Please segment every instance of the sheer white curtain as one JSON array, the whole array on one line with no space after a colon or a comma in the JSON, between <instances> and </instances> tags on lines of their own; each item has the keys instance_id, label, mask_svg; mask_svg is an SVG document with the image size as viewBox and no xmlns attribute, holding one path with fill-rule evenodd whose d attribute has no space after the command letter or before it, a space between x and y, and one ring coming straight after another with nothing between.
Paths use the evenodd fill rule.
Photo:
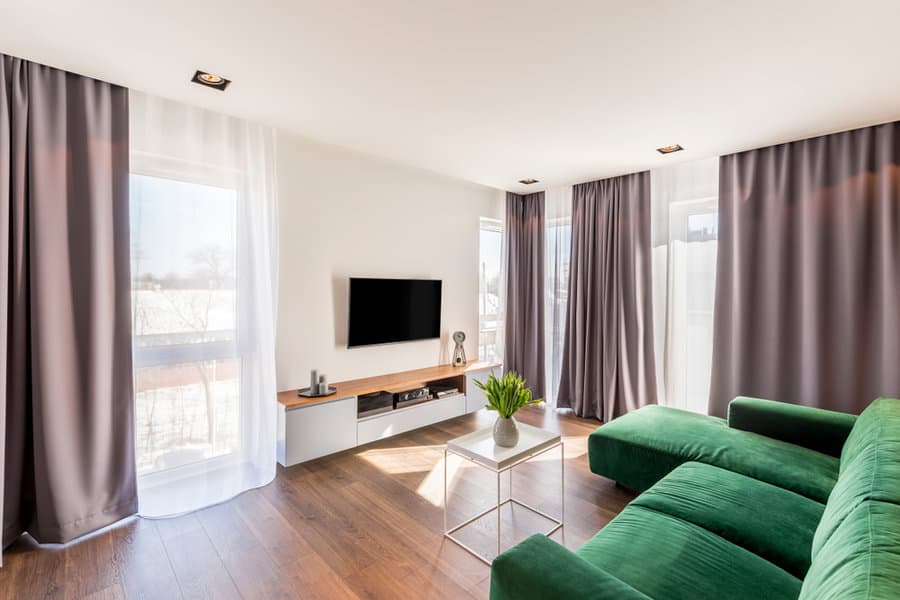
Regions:
<instances>
[{"instance_id":1,"label":"sheer white curtain","mask_svg":"<svg viewBox=\"0 0 900 600\"><path fill-rule=\"evenodd\" d=\"M651 171L652 208L654 344L659 403L700 413L706 413L708 408L711 368L713 312L718 222L718 158L711 158Z\"/></svg>"},{"instance_id":2,"label":"sheer white curtain","mask_svg":"<svg viewBox=\"0 0 900 600\"><path fill-rule=\"evenodd\" d=\"M544 284L545 296L545 338L546 399L548 406L555 406L560 379L562 358L562 346L564 342L571 242L572 186L567 186L545 190L545 280Z\"/></svg>"},{"instance_id":3,"label":"sheer white curtain","mask_svg":"<svg viewBox=\"0 0 900 600\"><path fill-rule=\"evenodd\" d=\"M501 227L503 231L501 238L501 253L499 273L498 308L499 317L497 321L494 337L495 341L494 350L495 359L505 366L505 322L507 295L507 263L508 259L505 226L505 222L501 222Z\"/></svg>"},{"instance_id":4,"label":"sheer white curtain","mask_svg":"<svg viewBox=\"0 0 900 600\"><path fill-rule=\"evenodd\" d=\"M497 219L482 217L480 221L479 264L479 320L478 343L478 360L490 362L502 361L502 343L504 314L501 308L501 296L504 280L503 256L504 238L503 222Z\"/></svg>"},{"instance_id":5,"label":"sheer white curtain","mask_svg":"<svg viewBox=\"0 0 900 600\"><path fill-rule=\"evenodd\" d=\"M135 358L136 452L138 465L140 513L146 516L172 516L225 500L243 491L269 483L275 475L276 434L274 344L277 289L277 228L273 130L238 119L132 91L130 99L133 345Z\"/></svg>"}]
</instances>

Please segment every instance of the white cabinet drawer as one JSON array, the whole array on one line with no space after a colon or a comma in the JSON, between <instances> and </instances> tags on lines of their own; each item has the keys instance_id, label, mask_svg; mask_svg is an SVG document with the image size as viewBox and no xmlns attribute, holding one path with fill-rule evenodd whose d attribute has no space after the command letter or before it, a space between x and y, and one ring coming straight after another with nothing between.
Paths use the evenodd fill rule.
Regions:
<instances>
[{"instance_id":1,"label":"white cabinet drawer","mask_svg":"<svg viewBox=\"0 0 900 600\"><path fill-rule=\"evenodd\" d=\"M466 373L466 413L470 413L475 412L485 407L487 403L484 393L481 389L476 386L475 379L484 383L491 373L498 377L503 373L500 367L478 371L470 372Z\"/></svg>"},{"instance_id":2,"label":"white cabinet drawer","mask_svg":"<svg viewBox=\"0 0 900 600\"><path fill-rule=\"evenodd\" d=\"M285 410L280 413L278 458L281 465L288 466L354 447L357 441L356 437L357 411L356 396L309 406Z\"/></svg>"},{"instance_id":3,"label":"white cabinet drawer","mask_svg":"<svg viewBox=\"0 0 900 600\"><path fill-rule=\"evenodd\" d=\"M452 397L429 401L425 403L360 420L357 427L357 443L360 445L388 437L465 414L466 406L466 396L461 394Z\"/></svg>"}]
</instances>

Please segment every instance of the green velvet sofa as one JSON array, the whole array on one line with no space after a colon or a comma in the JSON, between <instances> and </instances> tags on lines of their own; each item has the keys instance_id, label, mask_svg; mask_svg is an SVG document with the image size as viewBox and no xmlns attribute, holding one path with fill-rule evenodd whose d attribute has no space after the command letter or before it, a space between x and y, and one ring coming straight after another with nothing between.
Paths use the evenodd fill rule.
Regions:
<instances>
[{"instance_id":1,"label":"green velvet sofa","mask_svg":"<svg viewBox=\"0 0 900 600\"><path fill-rule=\"evenodd\" d=\"M875 600L900 598L900 399L877 399L859 416L751 398L736 398L730 405L727 420L656 406L644 407L598 428L588 439L591 471L643 492L576 553L541 535L533 536L497 557L492 565L491 596L492 600L568 599L658 599Z\"/></svg>"}]
</instances>

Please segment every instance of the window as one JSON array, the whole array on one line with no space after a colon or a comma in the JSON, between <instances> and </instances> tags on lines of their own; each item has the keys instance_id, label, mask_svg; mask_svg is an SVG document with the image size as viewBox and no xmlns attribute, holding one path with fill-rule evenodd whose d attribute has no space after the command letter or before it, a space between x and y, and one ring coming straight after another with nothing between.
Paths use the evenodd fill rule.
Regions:
<instances>
[{"instance_id":1,"label":"window","mask_svg":"<svg viewBox=\"0 0 900 600\"><path fill-rule=\"evenodd\" d=\"M555 406L561 374L563 349L565 340L569 274L571 247L572 185L559 188L551 188L545 191L545 232L544 283L545 305L544 330L545 356L545 398L549 406Z\"/></svg>"},{"instance_id":2,"label":"window","mask_svg":"<svg viewBox=\"0 0 900 600\"><path fill-rule=\"evenodd\" d=\"M485 361L499 361L498 337L501 327L502 315L500 295L503 236L502 222L494 219L482 218L480 222L479 267L479 335L478 340L479 348L478 359Z\"/></svg>"},{"instance_id":3,"label":"window","mask_svg":"<svg viewBox=\"0 0 900 600\"><path fill-rule=\"evenodd\" d=\"M546 382L545 398L550 404L555 406L562 369L563 346L565 342L571 239L571 222L570 218L547 221L545 233L545 359Z\"/></svg>"},{"instance_id":4,"label":"window","mask_svg":"<svg viewBox=\"0 0 900 600\"><path fill-rule=\"evenodd\" d=\"M678 380L677 389L673 390L675 398L680 398L684 408L705 414L707 407L711 376L714 302L718 223L717 202L716 197L676 203L670 206L671 225L680 229L680 235L671 240L672 262L678 277L680 300L672 303L670 317L683 328L675 340L683 374Z\"/></svg>"},{"instance_id":5,"label":"window","mask_svg":"<svg viewBox=\"0 0 900 600\"><path fill-rule=\"evenodd\" d=\"M693 203L693 210L700 211L695 213L690 212L690 210L686 211L686 228L685 237L688 242L700 242L717 240L718 226L718 214L715 205L715 199Z\"/></svg>"},{"instance_id":6,"label":"window","mask_svg":"<svg viewBox=\"0 0 900 600\"><path fill-rule=\"evenodd\" d=\"M694 161L652 171L651 176L652 199L653 279L654 340L657 377L658 400L661 404L703 413L708 410L711 373L713 317L718 229L718 159Z\"/></svg>"},{"instance_id":7,"label":"window","mask_svg":"<svg viewBox=\"0 0 900 600\"><path fill-rule=\"evenodd\" d=\"M133 340L135 356L136 457L139 475L146 475L233 454L239 449L240 371L237 348L236 239L236 190L140 174L131 174L131 215Z\"/></svg>"},{"instance_id":8,"label":"window","mask_svg":"<svg viewBox=\"0 0 900 600\"><path fill-rule=\"evenodd\" d=\"M137 484L141 515L153 517L176 515L221 502L248 489L263 485L274 479L277 442L275 359L275 297L278 279L276 206L275 133L270 128L131 90L129 95L130 133L133 330L136 431Z\"/></svg>"}]
</instances>

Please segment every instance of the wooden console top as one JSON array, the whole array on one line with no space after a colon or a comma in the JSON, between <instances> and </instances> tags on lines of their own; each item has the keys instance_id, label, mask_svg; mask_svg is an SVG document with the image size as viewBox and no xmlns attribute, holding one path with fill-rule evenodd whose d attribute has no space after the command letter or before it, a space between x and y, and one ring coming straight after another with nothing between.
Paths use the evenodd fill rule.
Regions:
<instances>
[{"instance_id":1,"label":"wooden console top","mask_svg":"<svg viewBox=\"0 0 900 600\"><path fill-rule=\"evenodd\" d=\"M474 362L461 367L455 367L449 364L334 383L329 384L337 389L336 393L326 397L314 398L308 398L297 396L297 389L279 392L277 396L278 402L286 408L293 408L312 405L337 399L380 391L397 392L424 386L426 383L448 378L463 376L468 373L500 367L500 363Z\"/></svg>"}]
</instances>

